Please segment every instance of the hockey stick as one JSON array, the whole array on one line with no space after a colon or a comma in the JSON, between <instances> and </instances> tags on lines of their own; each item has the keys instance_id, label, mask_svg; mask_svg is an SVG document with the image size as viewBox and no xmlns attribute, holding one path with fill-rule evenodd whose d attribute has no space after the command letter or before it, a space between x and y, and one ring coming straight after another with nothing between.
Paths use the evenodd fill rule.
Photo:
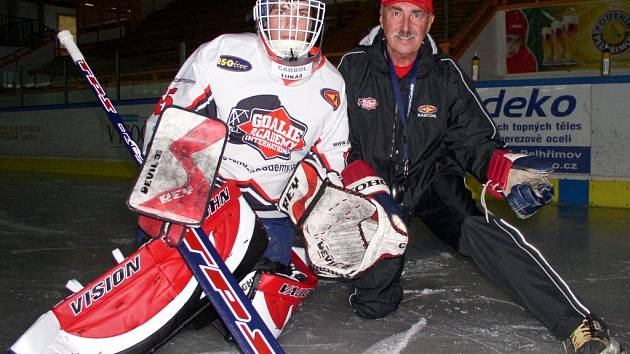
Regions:
<instances>
[{"instance_id":1,"label":"hockey stick","mask_svg":"<svg viewBox=\"0 0 630 354\"><path fill-rule=\"evenodd\" d=\"M243 352L248 353L285 353L260 317L221 258L208 237L201 228L195 228L185 234L184 238L177 248L193 273L197 281ZM98 99L102 107L124 142L128 150L138 165L142 165L143 159L141 151L128 132L111 101L94 75L74 41L70 32L66 30L58 33L59 41L64 45L81 74L85 77Z\"/></svg>"}]
</instances>

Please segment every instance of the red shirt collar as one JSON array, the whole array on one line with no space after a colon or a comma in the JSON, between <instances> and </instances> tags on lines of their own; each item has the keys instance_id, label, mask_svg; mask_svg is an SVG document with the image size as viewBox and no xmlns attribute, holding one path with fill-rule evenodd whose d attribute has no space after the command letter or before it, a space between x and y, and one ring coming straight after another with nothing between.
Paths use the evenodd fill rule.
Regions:
<instances>
[{"instance_id":1,"label":"red shirt collar","mask_svg":"<svg viewBox=\"0 0 630 354\"><path fill-rule=\"evenodd\" d=\"M394 67L396 74L399 77L397 78L402 78L408 74L411 70L414 64L413 62L412 64L411 64L407 66L402 66L402 67L394 65Z\"/></svg>"}]
</instances>

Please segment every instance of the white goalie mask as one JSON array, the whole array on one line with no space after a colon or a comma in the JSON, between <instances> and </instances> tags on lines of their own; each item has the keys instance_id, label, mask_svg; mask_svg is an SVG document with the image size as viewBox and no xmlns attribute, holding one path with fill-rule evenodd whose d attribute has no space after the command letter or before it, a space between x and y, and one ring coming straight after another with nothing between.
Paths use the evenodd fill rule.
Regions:
<instances>
[{"instance_id":1,"label":"white goalie mask","mask_svg":"<svg viewBox=\"0 0 630 354\"><path fill-rule=\"evenodd\" d=\"M257 24L259 35L273 60L287 66L296 66L310 64L319 57L321 50L320 46L325 13L325 2L318 0L257 0L253 10L255 20Z\"/></svg>"}]
</instances>

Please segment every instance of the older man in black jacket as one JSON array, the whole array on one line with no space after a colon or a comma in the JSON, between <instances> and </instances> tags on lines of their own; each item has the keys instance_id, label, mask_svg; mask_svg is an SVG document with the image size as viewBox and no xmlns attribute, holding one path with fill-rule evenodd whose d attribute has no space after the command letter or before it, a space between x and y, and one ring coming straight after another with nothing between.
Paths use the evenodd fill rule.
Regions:
<instances>
[{"instance_id":1,"label":"older man in black jacket","mask_svg":"<svg viewBox=\"0 0 630 354\"><path fill-rule=\"evenodd\" d=\"M434 18L432 0L381 0L380 27L372 31L361 44L343 57L339 69L345 79L349 108L351 152L348 160L364 160L373 166L378 175L389 183L392 196L400 205L403 219L418 217L439 237L459 252L471 258L484 274L506 289L549 329L554 336L571 343L576 353L621 353L620 344L609 336L606 325L587 308L536 249L526 241L520 231L506 222L478 209L464 183L464 175L467 171L484 184L484 191L505 199L521 219L528 217L553 199L553 187L548 183L549 163L530 156L515 154L506 149L492 120L485 111L469 80L453 60L441 54L428 33ZM402 288L399 282L404 260L398 258L381 262L353 282L354 290L349 300L357 313L365 318L380 318L395 310L402 299Z\"/></svg>"}]
</instances>

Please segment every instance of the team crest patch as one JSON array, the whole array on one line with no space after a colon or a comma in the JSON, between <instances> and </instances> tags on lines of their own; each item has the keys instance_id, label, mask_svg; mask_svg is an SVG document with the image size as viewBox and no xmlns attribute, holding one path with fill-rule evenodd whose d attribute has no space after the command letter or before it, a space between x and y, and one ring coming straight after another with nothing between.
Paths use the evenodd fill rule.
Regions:
<instances>
[{"instance_id":1,"label":"team crest patch","mask_svg":"<svg viewBox=\"0 0 630 354\"><path fill-rule=\"evenodd\" d=\"M438 111L436 107L432 105L420 105L418 108L418 117L429 118L435 118L437 117L437 113Z\"/></svg>"},{"instance_id":2,"label":"team crest patch","mask_svg":"<svg viewBox=\"0 0 630 354\"><path fill-rule=\"evenodd\" d=\"M219 56L217 63L217 67L225 70L239 72L243 72L248 71L252 69L252 65L246 60L238 57L226 55Z\"/></svg>"},{"instance_id":3,"label":"team crest patch","mask_svg":"<svg viewBox=\"0 0 630 354\"><path fill-rule=\"evenodd\" d=\"M230 131L228 141L234 144L245 144L257 150L265 160L277 158L289 161L292 151L300 150L305 147L304 137L307 131L307 126L290 115L280 101L277 96L267 95L260 95L247 98L242 100L231 110L228 120Z\"/></svg>"},{"instance_id":4,"label":"team crest patch","mask_svg":"<svg viewBox=\"0 0 630 354\"><path fill-rule=\"evenodd\" d=\"M340 104L340 99L339 92L335 90L325 88L320 91L321 94L325 101L329 103L333 108L335 112L338 108Z\"/></svg>"},{"instance_id":5,"label":"team crest patch","mask_svg":"<svg viewBox=\"0 0 630 354\"><path fill-rule=\"evenodd\" d=\"M375 110L378 105L378 103L376 99L371 97L368 97L364 98L358 98L357 102L358 106L366 110Z\"/></svg>"}]
</instances>

